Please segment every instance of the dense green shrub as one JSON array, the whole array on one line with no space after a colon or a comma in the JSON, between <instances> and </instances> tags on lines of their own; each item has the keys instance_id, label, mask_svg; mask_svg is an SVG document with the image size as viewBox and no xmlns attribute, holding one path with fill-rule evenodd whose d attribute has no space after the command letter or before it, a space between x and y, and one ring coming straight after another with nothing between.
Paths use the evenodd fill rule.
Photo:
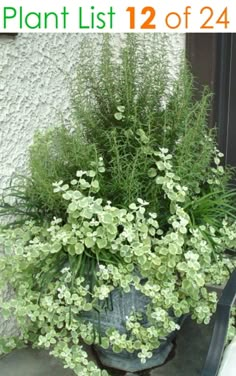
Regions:
<instances>
[{"instance_id":1,"label":"dense green shrub","mask_svg":"<svg viewBox=\"0 0 236 376\"><path fill-rule=\"evenodd\" d=\"M211 96L205 89L197 101L192 77L184 60L178 62L174 78L171 74L173 69L168 52L169 37L157 35L144 35L132 34L116 40L109 35L102 36L97 45L97 39L86 37L81 47L78 74L73 95L74 113L74 122L73 129L59 127L37 135L31 148L29 159L29 177L10 189L10 194L18 198L15 204L7 205L7 197L2 204L2 213L24 213L40 219L49 220L56 216L65 217L64 201L53 196L52 183L61 180L67 183L72 179L77 169L89 169L91 162L96 161L97 156L103 156L106 172L100 182L102 196L119 207L125 207L130 203L141 197L149 202L151 210L162 213L162 221L165 221L168 205L161 195L159 186L155 186L151 183L147 173L153 166L154 161L150 151L161 147L168 148L172 155L174 168L182 183L188 187L192 199L199 190L205 195L210 193L212 206L217 205L217 196L227 190L228 176L224 171L216 189L205 184L212 174L210 168L214 158L215 148L214 136L207 126L207 120ZM227 204L231 206L231 196L224 195L224 212Z\"/></svg>"},{"instance_id":2,"label":"dense green shrub","mask_svg":"<svg viewBox=\"0 0 236 376\"><path fill-rule=\"evenodd\" d=\"M167 147L173 154L175 166L179 175L186 185L195 190L206 179L214 147L213 139L209 138L210 132L206 125L211 95L205 90L200 99L196 100L192 77L184 61L180 62L180 71L176 78L170 78L170 63L166 48L166 40L161 40L159 36L151 36L147 38L143 38L136 35L128 35L117 59L109 35L104 38L101 55L95 70L92 59L82 59L79 69L75 106L76 117L83 126L89 142L95 143L99 152L103 155L107 170L103 189L108 196L119 205L128 203L139 196L147 198L153 207L157 204L156 190L152 191L145 172L153 162L148 156L149 148ZM91 47L87 52L91 54L95 47Z\"/></svg>"},{"instance_id":3,"label":"dense green shrub","mask_svg":"<svg viewBox=\"0 0 236 376\"><path fill-rule=\"evenodd\" d=\"M92 146L85 144L79 128L77 128L72 131L62 126L36 133L33 142L29 150L29 176L18 176L13 180L11 185L5 190L0 211L2 215L10 214L17 215L23 220L31 217L38 220L49 221L55 216L65 217L65 205L61 199L53 194L53 182L61 180L65 181L69 181L75 176L78 166L85 169L91 162L91 160L95 160L95 151ZM13 198L13 202L9 198Z\"/></svg>"}]
</instances>

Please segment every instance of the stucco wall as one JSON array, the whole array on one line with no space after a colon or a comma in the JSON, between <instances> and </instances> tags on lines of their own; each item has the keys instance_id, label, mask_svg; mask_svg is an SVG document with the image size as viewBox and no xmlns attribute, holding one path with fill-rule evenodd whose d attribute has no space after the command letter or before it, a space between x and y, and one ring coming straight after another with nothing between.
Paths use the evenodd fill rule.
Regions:
<instances>
[{"instance_id":1,"label":"stucco wall","mask_svg":"<svg viewBox=\"0 0 236 376\"><path fill-rule=\"evenodd\" d=\"M62 117L69 122L70 112L70 80L73 76L78 62L78 52L80 39L78 35L74 34L20 34L15 38L6 38L0 37L0 189L6 185L12 173L20 171L25 164L27 147L31 141L33 133L38 129L42 129L59 122Z\"/></svg>"},{"instance_id":2,"label":"stucco wall","mask_svg":"<svg viewBox=\"0 0 236 376\"><path fill-rule=\"evenodd\" d=\"M14 38L0 36L0 192L7 185L12 174L21 172L26 167L27 148L31 141L33 135L36 130L60 123L62 120L67 123L71 121L70 101L71 83L75 77L76 67L79 62L78 52L80 47L81 36L77 34L20 34ZM184 47L184 34L173 34L170 38L170 42L168 51L173 57L173 69ZM0 334L11 332L15 329L14 321L6 322L0 316ZM94 37L99 38L98 34Z\"/></svg>"}]
</instances>

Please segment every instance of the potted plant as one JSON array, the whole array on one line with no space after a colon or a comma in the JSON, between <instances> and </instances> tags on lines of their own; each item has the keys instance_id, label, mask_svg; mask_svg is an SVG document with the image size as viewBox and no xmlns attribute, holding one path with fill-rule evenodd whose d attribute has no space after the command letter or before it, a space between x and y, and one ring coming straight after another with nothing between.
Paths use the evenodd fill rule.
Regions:
<instances>
[{"instance_id":1,"label":"potted plant","mask_svg":"<svg viewBox=\"0 0 236 376\"><path fill-rule=\"evenodd\" d=\"M30 152L30 176L15 188L10 188L10 194L21 198L12 203L3 200L2 213L21 214L21 222L11 224L1 230L0 238L4 253L0 261L2 287L10 283L16 293L8 302L1 302L5 315L15 314L20 327L19 338L2 338L2 350L7 351L18 344L32 343L36 347L47 348L78 376L108 374L88 359L82 343L94 344L103 364L131 371L158 366L165 361L172 347L171 342L185 315L191 315L196 322L208 324L216 306L217 296L206 288L209 283L220 284L225 281L236 262L224 249L235 247L236 238L235 207L233 203L235 192L229 185L232 172L221 165L222 155L215 146L214 136L206 126L210 95L205 90L199 100L195 99L192 78L184 62L180 62L177 78L170 77L168 55L163 54L168 40L155 36L128 35L122 42L118 52L111 50L111 38L106 34L101 43L96 70L87 64L86 53L94 53L92 46L84 48L74 98L75 115L78 122L73 131L60 127L37 136Z\"/></svg>"}]
</instances>

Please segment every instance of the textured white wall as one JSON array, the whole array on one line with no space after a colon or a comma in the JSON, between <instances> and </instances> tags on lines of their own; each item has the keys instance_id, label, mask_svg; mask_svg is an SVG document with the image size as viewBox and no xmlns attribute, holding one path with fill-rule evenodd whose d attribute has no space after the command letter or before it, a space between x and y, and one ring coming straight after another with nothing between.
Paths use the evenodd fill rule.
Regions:
<instances>
[{"instance_id":1,"label":"textured white wall","mask_svg":"<svg viewBox=\"0 0 236 376\"><path fill-rule=\"evenodd\" d=\"M68 122L70 115L70 79L73 78L78 60L78 52L81 38L75 34L19 34L16 38L0 37L0 189L6 185L11 175L15 172L19 172L25 164L27 148L35 131L59 123L61 116Z\"/></svg>"},{"instance_id":2,"label":"textured white wall","mask_svg":"<svg viewBox=\"0 0 236 376\"><path fill-rule=\"evenodd\" d=\"M16 38L0 36L0 192L7 185L12 174L21 172L26 165L27 149L35 131L60 123L62 120L67 123L71 121L70 100L71 84L76 72L76 67L79 62L79 52L81 38L80 34L19 34ZM173 68L177 65L178 59L184 47L184 34L173 34L170 38L168 51L173 57ZM12 333L15 329L14 320L6 321L0 316L0 334ZM93 37L100 38L97 34ZM10 296L6 291L5 296Z\"/></svg>"}]
</instances>

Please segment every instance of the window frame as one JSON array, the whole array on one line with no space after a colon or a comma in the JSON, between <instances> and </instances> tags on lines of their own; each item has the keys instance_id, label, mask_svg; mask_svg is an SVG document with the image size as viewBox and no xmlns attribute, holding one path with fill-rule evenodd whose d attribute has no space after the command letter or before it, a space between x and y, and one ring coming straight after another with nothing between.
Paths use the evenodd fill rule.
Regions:
<instances>
[{"instance_id":1,"label":"window frame","mask_svg":"<svg viewBox=\"0 0 236 376\"><path fill-rule=\"evenodd\" d=\"M216 127L219 146L220 150L225 154L225 162L236 166L236 128L233 123L236 123L236 103L233 107L233 100L236 96L236 79L233 79L234 74L236 78L236 34L228 33L194 33L186 35L186 56L189 61L199 89L206 85L208 85L213 93L212 111L209 117L209 126Z\"/></svg>"}]
</instances>

